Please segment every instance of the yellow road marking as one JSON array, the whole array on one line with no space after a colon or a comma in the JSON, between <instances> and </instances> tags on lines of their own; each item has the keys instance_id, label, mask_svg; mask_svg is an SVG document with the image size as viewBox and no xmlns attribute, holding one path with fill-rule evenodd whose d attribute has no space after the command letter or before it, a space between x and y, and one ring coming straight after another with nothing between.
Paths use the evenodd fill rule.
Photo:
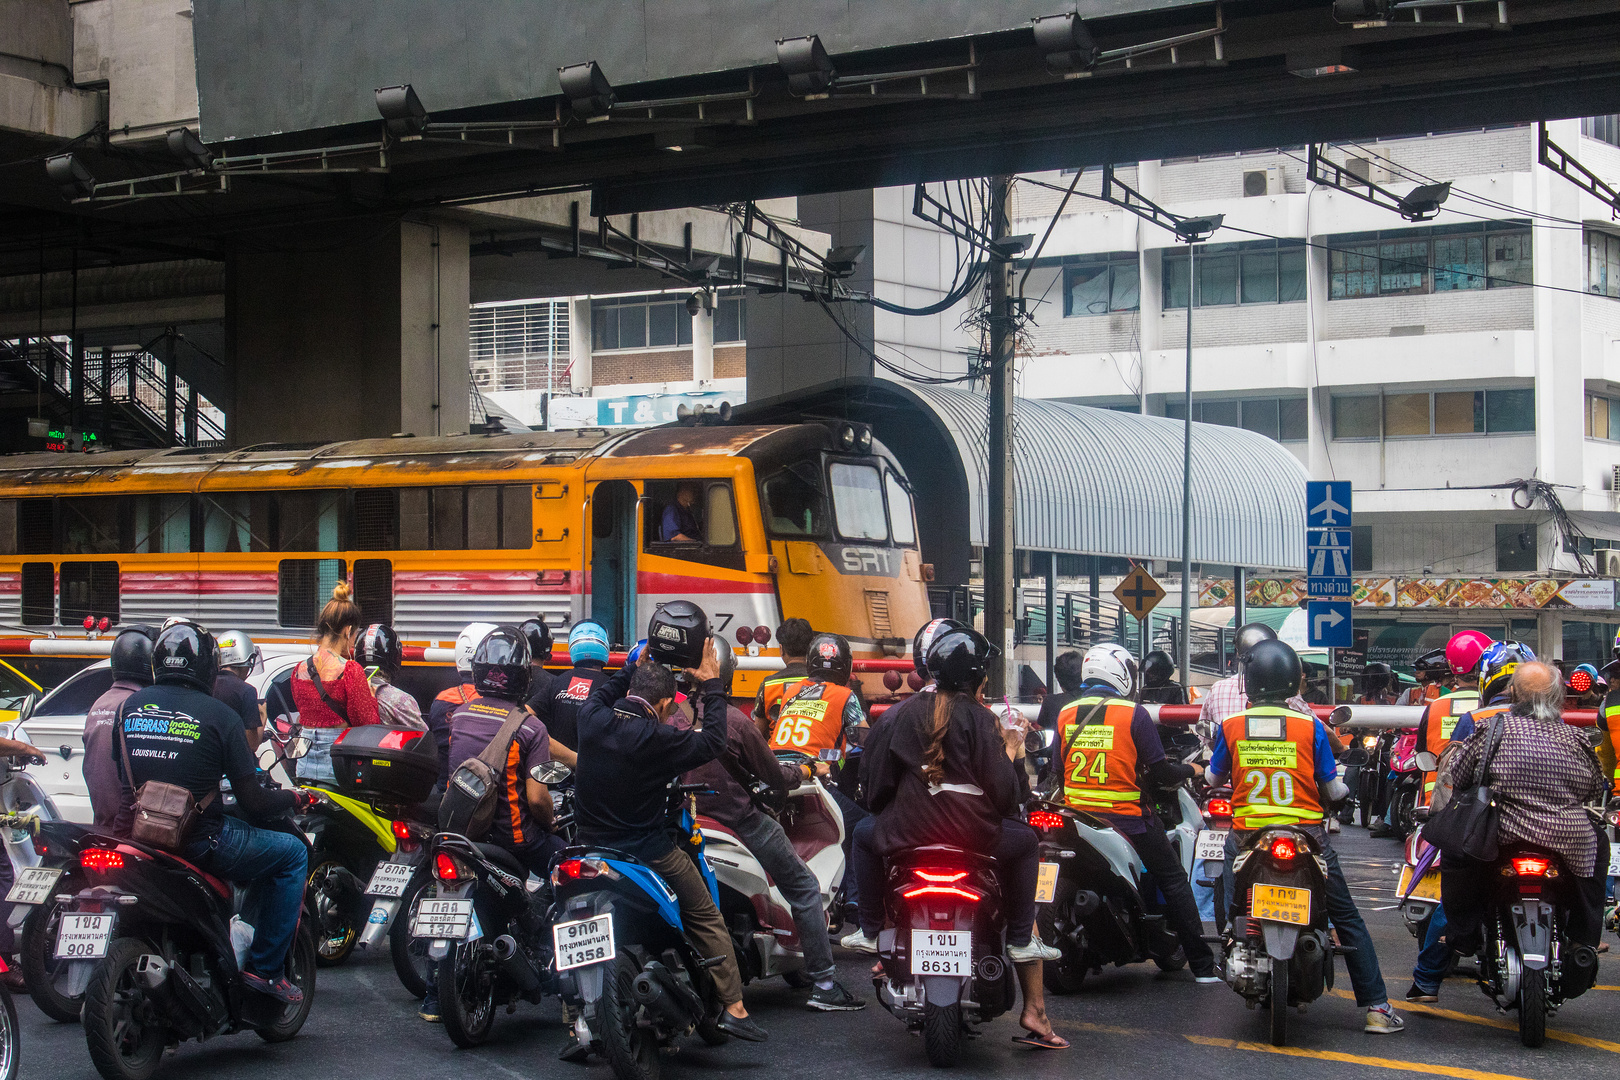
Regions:
<instances>
[{"instance_id":1,"label":"yellow road marking","mask_svg":"<svg viewBox=\"0 0 1620 1080\"><path fill-rule=\"evenodd\" d=\"M1190 1035L1185 1035L1188 1041L1199 1045L1237 1050L1271 1053L1294 1057L1402 1071L1408 1071L1455 1078L1459 1080L1524 1080L1511 1075L1441 1065L1284 1046L1276 1047L1268 1044Z\"/></svg>"},{"instance_id":2,"label":"yellow road marking","mask_svg":"<svg viewBox=\"0 0 1620 1080\"><path fill-rule=\"evenodd\" d=\"M1422 1003L1401 1001L1398 1005L1401 1009L1424 1013L1450 1019L1516 1032L1520 1029L1517 1022L1481 1016ZM1620 1053L1620 1042L1603 1040L1548 1028L1546 1034L1548 1039L1604 1050L1613 1053ZM1329 991L1332 995L1353 1000L1353 993L1339 990Z\"/></svg>"}]
</instances>

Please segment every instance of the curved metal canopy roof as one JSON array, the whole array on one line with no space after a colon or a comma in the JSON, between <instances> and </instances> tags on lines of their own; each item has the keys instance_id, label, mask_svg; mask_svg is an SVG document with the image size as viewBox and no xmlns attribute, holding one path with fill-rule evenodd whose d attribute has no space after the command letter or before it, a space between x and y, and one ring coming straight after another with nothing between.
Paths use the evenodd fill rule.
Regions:
<instances>
[{"instance_id":1,"label":"curved metal canopy roof","mask_svg":"<svg viewBox=\"0 0 1620 1080\"><path fill-rule=\"evenodd\" d=\"M1015 403L1017 542L1020 549L1173 560L1181 558L1182 421L1021 397ZM1192 559L1196 562L1270 569L1303 568L1306 469L1290 452L1264 435L1236 428L1194 423L1192 439ZM968 481L971 543L985 544L987 509L987 397L964 390L911 384L893 384L936 414L954 441Z\"/></svg>"}]
</instances>

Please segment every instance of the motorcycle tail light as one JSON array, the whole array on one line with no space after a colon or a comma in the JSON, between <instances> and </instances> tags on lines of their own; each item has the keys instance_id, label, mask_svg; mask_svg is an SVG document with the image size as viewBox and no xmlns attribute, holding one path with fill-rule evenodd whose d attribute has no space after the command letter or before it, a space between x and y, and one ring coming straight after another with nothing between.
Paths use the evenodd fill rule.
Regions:
<instances>
[{"instance_id":1,"label":"motorcycle tail light","mask_svg":"<svg viewBox=\"0 0 1620 1080\"><path fill-rule=\"evenodd\" d=\"M451 856L441 851L435 855L435 876L441 881L451 884L456 884L462 879L462 873L461 868Z\"/></svg>"},{"instance_id":2,"label":"motorcycle tail light","mask_svg":"<svg viewBox=\"0 0 1620 1080\"><path fill-rule=\"evenodd\" d=\"M85 848L80 855L80 863L86 869L101 872L124 868L125 862L123 855L116 851L99 848Z\"/></svg>"},{"instance_id":3,"label":"motorcycle tail light","mask_svg":"<svg viewBox=\"0 0 1620 1080\"><path fill-rule=\"evenodd\" d=\"M936 897L949 897L976 903L981 899L976 893L950 885L937 885L931 884L911 888L902 892L903 899L912 899L923 896Z\"/></svg>"},{"instance_id":4,"label":"motorcycle tail light","mask_svg":"<svg viewBox=\"0 0 1620 1080\"><path fill-rule=\"evenodd\" d=\"M572 858L559 862L552 872L552 885L559 886L566 880L589 880L604 876L616 880L620 875L610 866L601 860Z\"/></svg>"},{"instance_id":5,"label":"motorcycle tail light","mask_svg":"<svg viewBox=\"0 0 1620 1080\"><path fill-rule=\"evenodd\" d=\"M413 835L410 824L405 821L395 820L391 823L393 836L398 840L408 840L412 839Z\"/></svg>"},{"instance_id":6,"label":"motorcycle tail light","mask_svg":"<svg viewBox=\"0 0 1620 1080\"><path fill-rule=\"evenodd\" d=\"M379 741L378 749L402 751L408 749L412 743L423 737L426 733L421 731L406 729L392 731L384 735Z\"/></svg>"},{"instance_id":7,"label":"motorcycle tail light","mask_svg":"<svg viewBox=\"0 0 1620 1080\"><path fill-rule=\"evenodd\" d=\"M1028 823L1032 828L1044 830L1052 830L1062 828L1064 824L1064 818L1060 813L1043 810L1030 811L1028 818Z\"/></svg>"},{"instance_id":8,"label":"motorcycle tail light","mask_svg":"<svg viewBox=\"0 0 1620 1080\"><path fill-rule=\"evenodd\" d=\"M1281 862L1290 862L1298 856L1298 847L1294 839L1287 837L1277 837L1271 841L1268 851L1272 859Z\"/></svg>"},{"instance_id":9,"label":"motorcycle tail light","mask_svg":"<svg viewBox=\"0 0 1620 1080\"><path fill-rule=\"evenodd\" d=\"M950 884L958 882L967 876L967 871L929 870L916 869L913 875L927 882L938 884Z\"/></svg>"},{"instance_id":10,"label":"motorcycle tail light","mask_svg":"<svg viewBox=\"0 0 1620 1080\"><path fill-rule=\"evenodd\" d=\"M1514 874L1518 876L1554 877L1557 872L1552 870L1551 862L1548 858L1537 856L1520 856L1512 858L1511 863Z\"/></svg>"},{"instance_id":11,"label":"motorcycle tail light","mask_svg":"<svg viewBox=\"0 0 1620 1080\"><path fill-rule=\"evenodd\" d=\"M1209 800L1206 810L1207 814L1213 817L1224 818L1232 817L1232 805L1230 799L1217 798Z\"/></svg>"}]
</instances>

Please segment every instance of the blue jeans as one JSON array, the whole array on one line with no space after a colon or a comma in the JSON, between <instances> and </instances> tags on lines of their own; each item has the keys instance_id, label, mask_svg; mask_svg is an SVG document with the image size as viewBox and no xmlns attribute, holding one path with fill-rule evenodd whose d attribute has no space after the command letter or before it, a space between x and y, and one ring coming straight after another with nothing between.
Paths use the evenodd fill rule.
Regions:
<instances>
[{"instance_id":1,"label":"blue jeans","mask_svg":"<svg viewBox=\"0 0 1620 1080\"><path fill-rule=\"evenodd\" d=\"M244 969L272 980L282 977L288 952L299 919L308 870L306 845L299 839L285 833L255 828L235 818L225 816L219 833L211 840L188 844L184 857L217 876L246 886L241 918L254 927L254 937Z\"/></svg>"},{"instance_id":2,"label":"blue jeans","mask_svg":"<svg viewBox=\"0 0 1620 1080\"><path fill-rule=\"evenodd\" d=\"M1448 944L1440 940L1447 928L1448 923L1443 905L1436 905L1427 925L1423 940L1423 945L1412 973L1413 984L1421 991L1431 994L1438 994L1453 956L1453 951Z\"/></svg>"},{"instance_id":3,"label":"blue jeans","mask_svg":"<svg viewBox=\"0 0 1620 1080\"><path fill-rule=\"evenodd\" d=\"M346 729L335 728L304 728L301 733L310 739L310 747L307 754L295 762L296 775L300 783L322 782L335 785L335 772L332 765L331 750L337 739Z\"/></svg>"},{"instance_id":4,"label":"blue jeans","mask_svg":"<svg viewBox=\"0 0 1620 1080\"><path fill-rule=\"evenodd\" d=\"M1347 950L1343 955L1359 1007L1370 1007L1386 1003L1388 998L1371 937L1351 895L1337 856L1324 829L1319 824L1304 829L1321 844L1327 866L1325 901L1330 921L1337 933L1340 945ZM1233 829L1227 835L1223 873L1224 891L1227 898L1229 921L1237 912L1245 910L1243 898L1236 896L1233 862L1243 842L1251 834Z\"/></svg>"},{"instance_id":5,"label":"blue jeans","mask_svg":"<svg viewBox=\"0 0 1620 1080\"><path fill-rule=\"evenodd\" d=\"M1032 828L1019 821L1003 820L995 849L989 853L995 857L1007 915L1007 944L1021 948L1031 942L1036 915L1035 895L1039 869L1038 837ZM869 937L875 938L884 925L884 861L875 844L876 815L870 815L857 824L853 834L853 868L860 892L859 909L860 930Z\"/></svg>"}]
</instances>

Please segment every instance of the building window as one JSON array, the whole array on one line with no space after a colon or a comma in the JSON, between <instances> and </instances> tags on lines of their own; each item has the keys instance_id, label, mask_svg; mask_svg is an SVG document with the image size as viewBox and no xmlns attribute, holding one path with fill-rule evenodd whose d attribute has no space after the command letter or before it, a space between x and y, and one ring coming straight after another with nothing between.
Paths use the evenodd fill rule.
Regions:
<instances>
[{"instance_id":1,"label":"building window","mask_svg":"<svg viewBox=\"0 0 1620 1080\"><path fill-rule=\"evenodd\" d=\"M490 391L567 388L565 373L569 360L569 305L567 300L539 300L520 303L502 303L471 306L469 315L470 369L476 387Z\"/></svg>"},{"instance_id":2,"label":"building window","mask_svg":"<svg viewBox=\"0 0 1620 1080\"><path fill-rule=\"evenodd\" d=\"M1585 233L1588 291L1595 294L1620 298L1620 236L1589 229Z\"/></svg>"},{"instance_id":3,"label":"building window","mask_svg":"<svg viewBox=\"0 0 1620 1080\"><path fill-rule=\"evenodd\" d=\"M1581 124L1581 135L1620 147L1620 114L1583 118Z\"/></svg>"},{"instance_id":4,"label":"building window","mask_svg":"<svg viewBox=\"0 0 1620 1080\"><path fill-rule=\"evenodd\" d=\"M1523 286L1531 283L1531 232L1526 222L1484 222L1461 225L1343 235L1330 238L1330 299L1417 294Z\"/></svg>"},{"instance_id":5,"label":"building window","mask_svg":"<svg viewBox=\"0 0 1620 1080\"><path fill-rule=\"evenodd\" d=\"M1287 303L1306 300L1306 250L1302 241L1268 241L1200 246L1198 254L1198 306ZM1186 307L1188 277L1186 249L1166 249L1163 255L1163 305L1166 310Z\"/></svg>"},{"instance_id":6,"label":"building window","mask_svg":"<svg viewBox=\"0 0 1620 1080\"><path fill-rule=\"evenodd\" d=\"M277 620L279 625L285 627L313 627L320 611L332 594L333 587L339 582L346 580L346 563L340 559L281 560L278 565L278 597Z\"/></svg>"},{"instance_id":7,"label":"building window","mask_svg":"<svg viewBox=\"0 0 1620 1080\"><path fill-rule=\"evenodd\" d=\"M1078 264L1064 266L1064 317L1099 315L1114 312L1140 310L1140 285L1139 266L1135 253L1120 253L1081 260Z\"/></svg>"},{"instance_id":8,"label":"building window","mask_svg":"<svg viewBox=\"0 0 1620 1080\"><path fill-rule=\"evenodd\" d=\"M1307 403L1305 398L1256 398L1252 399L1213 399L1193 402L1193 421L1248 429L1280 442L1303 441L1307 438ZM1172 419L1184 419L1185 415L1182 399L1175 398L1165 401L1165 415ZM1136 412L1132 406L1128 411Z\"/></svg>"},{"instance_id":9,"label":"building window","mask_svg":"<svg viewBox=\"0 0 1620 1080\"><path fill-rule=\"evenodd\" d=\"M1496 568L1498 572L1533 572L1537 569L1536 528L1533 524L1496 524L1495 530Z\"/></svg>"},{"instance_id":10,"label":"building window","mask_svg":"<svg viewBox=\"0 0 1620 1080\"><path fill-rule=\"evenodd\" d=\"M1589 438L1620 440L1620 399L1596 394L1586 394L1585 435Z\"/></svg>"},{"instance_id":11,"label":"building window","mask_svg":"<svg viewBox=\"0 0 1620 1080\"><path fill-rule=\"evenodd\" d=\"M1434 435L1502 434L1534 432L1534 389L1419 392L1378 395L1336 395L1332 400L1334 440L1422 437ZM1382 404L1382 421L1380 425L1380 400Z\"/></svg>"},{"instance_id":12,"label":"building window","mask_svg":"<svg viewBox=\"0 0 1620 1080\"><path fill-rule=\"evenodd\" d=\"M685 299L641 296L592 300L592 348L600 350L683 347L692 345L692 322L685 305ZM744 301L741 297L717 299L714 315L714 340L717 344L745 341Z\"/></svg>"},{"instance_id":13,"label":"building window","mask_svg":"<svg viewBox=\"0 0 1620 1080\"><path fill-rule=\"evenodd\" d=\"M1373 572L1372 526L1351 526L1352 551L1351 556L1351 569L1353 573Z\"/></svg>"}]
</instances>

